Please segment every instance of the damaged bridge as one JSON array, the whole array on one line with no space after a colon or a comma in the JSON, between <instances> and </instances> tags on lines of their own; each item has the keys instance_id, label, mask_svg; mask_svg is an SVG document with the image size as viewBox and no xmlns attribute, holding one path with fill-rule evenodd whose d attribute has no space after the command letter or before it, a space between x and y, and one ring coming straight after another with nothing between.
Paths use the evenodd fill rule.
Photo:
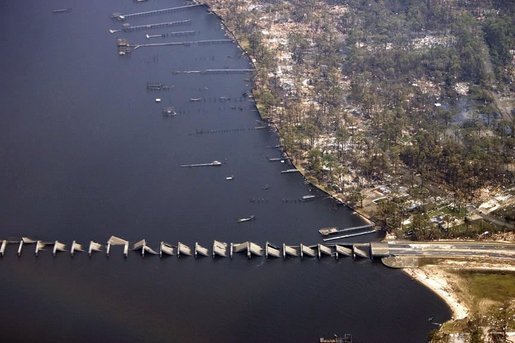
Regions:
<instances>
[{"instance_id":1,"label":"damaged bridge","mask_svg":"<svg viewBox=\"0 0 515 343\"><path fill-rule=\"evenodd\" d=\"M413 242L401 241L358 243L350 243L346 242L290 245L284 243L279 245L268 242L261 244L249 241L239 242L226 242L215 240L212 245L206 246L196 242L191 246L182 242L172 243L161 241L158 247L152 248L145 239L134 242L112 235L106 242L89 241L89 243L80 243L74 240L70 245L57 240L41 240L24 237L14 240L0 240L0 257L4 256L9 245L17 246L17 255L21 257L23 250L30 249L36 256L45 251L50 251L54 255L67 252L72 256L78 253L86 253L91 256L96 253L103 253L109 256L113 248L122 249L123 255L127 258L131 250L138 253L142 256L155 255L161 258L168 256L185 257L192 256L196 258L206 257L219 258L232 258L236 255L242 255L248 258L285 259L295 258L306 259L315 259L348 257L370 259L381 258L386 265L392 267L403 267L404 261L412 261L417 258L492 258L515 259L515 243L450 241L442 242Z\"/></svg>"},{"instance_id":2,"label":"damaged bridge","mask_svg":"<svg viewBox=\"0 0 515 343\"><path fill-rule=\"evenodd\" d=\"M250 259L255 257L274 258L319 258L329 257L336 258L342 257L367 258L384 257L390 255L388 245L384 243L348 243L326 244L304 244L292 245L284 244L278 245L268 242L263 245L249 241L235 243L231 242L214 241L209 247L196 242L191 246L182 242L172 243L161 241L158 248L152 248L145 239L134 242L112 235L105 243L93 241L86 243L80 243L74 240L70 245L59 241L46 241L23 237L18 240L0 240L0 257L4 256L9 245L17 245L17 255L21 256L24 250L30 249L37 257L42 251L51 250L54 257L57 253L66 252L73 256L78 253L86 253L91 256L96 253L105 253L108 257L112 252L113 247L121 247L124 256L128 257L130 251L139 252L141 256L150 255L156 255L160 257L171 256L185 256L221 258L231 258L235 255L243 255Z\"/></svg>"}]
</instances>

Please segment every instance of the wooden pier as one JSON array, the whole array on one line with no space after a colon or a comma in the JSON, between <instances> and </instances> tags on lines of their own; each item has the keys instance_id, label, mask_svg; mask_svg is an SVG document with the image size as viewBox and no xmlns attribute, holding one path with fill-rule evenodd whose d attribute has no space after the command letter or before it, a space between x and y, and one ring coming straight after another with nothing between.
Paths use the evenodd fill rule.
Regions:
<instances>
[{"instance_id":1,"label":"wooden pier","mask_svg":"<svg viewBox=\"0 0 515 343\"><path fill-rule=\"evenodd\" d=\"M197 7L206 6L202 4L191 4L193 5L188 5L166 8L140 12L125 14L117 13L113 13L112 18L121 21L125 21L126 19L138 17L165 14L186 10Z\"/></svg>"},{"instance_id":2,"label":"wooden pier","mask_svg":"<svg viewBox=\"0 0 515 343\"><path fill-rule=\"evenodd\" d=\"M249 69L245 68L239 69L232 69L226 68L228 69L216 69L194 70L176 70L172 71L172 74L233 74L246 73L250 73L254 72L254 69Z\"/></svg>"},{"instance_id":3,"label":"wooden pier","mask_svg":"<svg viewBox=\"0 0 515 343\"><path fill-rule=\"evenodd\" d=\"M220 39L218 40L206 40L192 41L174 42L152 43L131 44L127 46L134 48L133 49L135 50L144 47L155 47L176 46L180 46L205 45L220 44L231 43L234 41L227 39Z\"/></svg>"},{"instance_id":4,"label":"wooden pier","mask_svg":"<svg viewBox=\"0 0 515 343\"><path fill-rule=\"evenodd\" d=\"M254 69L244 68L237 69L233 68L228 68L224 69L207 69L202 73L208 74L219 73L223 73L227 74L234 73L236 74L241 73L250 73L254 72Z\"/></svg>"},{"instance_id":5,"label":"wooden pier","mask_svg":"<svg viewBox=\"0 0 515 343\"><path fill-rule=\"evenodd\" d=\"M125 26L121 28L123 29L110 29L109 31L111 34L121 32L126 32L126 33L143 30L147 30L160 28L176 26L183 25L188 25L192 23L191 19L188 19L184 20L166 22L163 22L151 24L138 25L132 26Z\"/></svg>"},{"instance_id":6,"label":"wooden pier","mask_svg":"<svg viewBox=\"0 0 515 343\"><path fill-rule=\"evenodd\" d=\"M318 232L323 236L327 236L338 233L342 233L359 230L369 228L374 226L374 224L369 224L365 225L357 226L343 229L337 229L336 227L322 228Z\"/></svg>"},{"instance_id":7,"label":"wooden pier","mask_svg":"<svg viewBox=\"0 0 515 343\"><path fill-rule=\"evenodd\" d=\"M155 38L161 38L172 37L181 36L194 35L198 32L197 31L193 31L189 30L191 31L178 31L160 34L146 34L146 36L144 36L148 39Z\"/></svg>"},{"instance_id":8,"label":"wooden pier","mask_svg":"<svg viewBox=\"0 0 515 343\"><path fill-rule=\"evenodd\" d=\"M360 236L375 233L380 231L382 230L376 229L372 229L374 230L370 230L357 233L344 235L327 238L323 239L324 242L332 241L337 240L346 239L348 238Z\"/></svg>"}]
</instances>

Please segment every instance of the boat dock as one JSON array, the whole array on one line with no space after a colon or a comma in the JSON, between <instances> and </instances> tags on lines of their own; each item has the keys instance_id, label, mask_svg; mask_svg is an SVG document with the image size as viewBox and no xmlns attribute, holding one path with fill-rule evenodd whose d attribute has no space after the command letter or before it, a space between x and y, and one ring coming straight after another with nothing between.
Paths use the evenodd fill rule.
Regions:
<instances>
[{"instance_id":1,"label":"boat dock","mask_svg":"<svg viewBox=\"0 0 515 343\"><path fill-rule=\"evenodd\" d=\"M334 227L328 228L323 228L319 230L319 233L324 236L328 236L332 234L348 232L363 229L369 228L374 226L374 224L368 224L366 225L356 226L343 229L338 229Z\"/></svg>"},{"instance_id":2,"label":"boat dock","mask_svg":"<svg viewBox=\"0 0 515 343\"><path fill-rule=\"evenodd\" d=\"M121 29L110 29L109 31L111 34L121 32L125 32L127 33L141 30L150 29L154 29L166 27L176 26L183 25L187 25L191 24L191 19L188 19L184 20L174 21L149 24L130 26L125 26Z\"/></svg>"},{"instance_id":3,"label":"boat dock","mask_svg":"<svg viewBox=\"0 0 515 343\"><path fill-rule=\"evenodd\" d=\"M239 69L232 69L229 68L225 69L206 69L203 73L207 74L220 73L227 73L225 74L234 73L250 73L254 72L254 69L245 68Z\"/></svg>"},{"instance_id":4,"label":"boat dock","mask_svg":"<svg viewBox=\"0 0 515 343\"><path fill-rule=\"evenodd\" d=\"M269 157L268 160L270 162L278 162L285 163L283 162L288 161L290 160L289 157Z\"/></svg>"},{"instance_id":5,"label":"boat dock","mask_svg":"<svg viewBox=\"0 0 515 343\"><path fill-rule=\"evenodd\" d=\"M244 69L222 69L218 68L220 69L216 69L194 70L178 70L172 71L172 74L221 74L219 73L226 74L250 73L254 72L254 69L242 68Z\"/></svg>"},{"instance_id":6,"label":"boat dock","mask_svg":"<svg viewBox=\"0 0 515 343\"><path fill-rule=\"evenodd\" d=\"M198 32L194 31L174 31L176 32L172 32L160 34L146 34L146 38L148 39L153 38L161 38L172 37L181 36L194 35Z\"/></svg>"},{"instance_id":7,"label":"boat dock","mask_svg":"<svg viewBox=\"0 0 515 343\"><path fill-rule=\"evenodd\" d=\"M174 87L175 86L170 86L162 83L160 82L147 82L146 87L147 90L150 91L167 91Z\"/></svg>"},{"instance_id":8,"label":"boat dock","mask_svg":"<svg viewBox=\"0 0 515 343\"><path fill-rule=\"evenodd\" d=\"M217 39L215 40L206 40L192 41L174 42L152 43L133 44L129 44L129 46L135 48L133 49L137 49L143 47L152 47L175 46L185 46L200 45L223 44L228 43L232 43L232 40L228 39Z\"/></svg>"},{"instance_id":9,"label":"boat dock","mask_svg":"<svg viewBox=\"0 0 515 343\"><path fill-rule=\"evenodd\" d=\"M138 17L165 14L176 12L193 8L206 5L202 4L193 4L191 5L187 5L174 7L147 11L132 13L127 14L115 13L112 14L112 18L120 21L124 21L127 19Z\"/></svg>"},{"instance_id":10,"label":"boat dock","mask_svg":"<svg viewBox=\"0 0 515 343\"><path fill-rule=\"evenodd\" d=\"M357 233L344 235L327 238L324 238L323 241L325 242L343 239L365 235L375 233L380 231L382 230L376 229L372 229L374 230L370 230Z\"/></svg>"}]
</instances>

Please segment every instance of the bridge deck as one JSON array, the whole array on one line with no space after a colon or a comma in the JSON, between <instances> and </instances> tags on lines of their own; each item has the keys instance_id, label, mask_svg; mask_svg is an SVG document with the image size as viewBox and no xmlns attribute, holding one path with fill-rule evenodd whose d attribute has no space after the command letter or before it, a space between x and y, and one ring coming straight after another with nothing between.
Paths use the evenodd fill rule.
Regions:
<instances>
[{"instance_id":1,"label":"bridge deck","mask_svg":"<svg viewBox=\"0 0 515 343\"><path fill-rule=\"evenodd\" d=\"M506 259L515 259L515 243L453 241L439 242L408 242L404 241L388 242L324 244L309 245L301 244L297 246L283 244L278 247L267 242L264 246L253 242L229 243L214 241L211 252L212 258L231 256L235 253L244 253L250 258L255 256L276 257L313 257L332 256L336 258L340 256L350 256L368 258L402 257L421 258L476 258L480 257ZM179 241L176 246L164 242L160 242L159 253L148 246L146 240L143 239L132 244L133 250L141 250L141 255L150 254L186 256L210 256L210 250L196 242L193 249ZM36 244L33 251L37 255L48 246L53 246L52 253L68 251L66 244L59 241L50 242L22 237L22 240L0 240L0 256L4 256L8 247L9 243L19 243L17 252L20 257L23 249L26 245ZM123 246L123 254L128 257L129 241L112 235L106 242L105 254L109 255L112 246ZM102 251L104 245L90 240L88 254ZM73 241L70 246L70 255L86 251L80 243Z\"/></svg>"}]
</instances>

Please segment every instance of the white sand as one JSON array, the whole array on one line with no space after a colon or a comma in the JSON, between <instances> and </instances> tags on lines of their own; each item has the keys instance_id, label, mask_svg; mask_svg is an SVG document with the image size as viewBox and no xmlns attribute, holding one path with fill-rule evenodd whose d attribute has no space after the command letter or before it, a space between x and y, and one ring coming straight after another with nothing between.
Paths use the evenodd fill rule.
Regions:
<instances>
[{"instance_id":1,"label":"white sand","mask_svg":"<svg viewBox=\"0 0 515 343\"><path fill-rule=\"evenodd\" d=\"M469 309L460 300L456 293L446 279L443 273L433 268L422 267L424 268L407 268L403 270L414 279L423 284L442 298L450 308L453 314L452 320L465 319L469 314Z\"/></svg>"}]
</instances>

